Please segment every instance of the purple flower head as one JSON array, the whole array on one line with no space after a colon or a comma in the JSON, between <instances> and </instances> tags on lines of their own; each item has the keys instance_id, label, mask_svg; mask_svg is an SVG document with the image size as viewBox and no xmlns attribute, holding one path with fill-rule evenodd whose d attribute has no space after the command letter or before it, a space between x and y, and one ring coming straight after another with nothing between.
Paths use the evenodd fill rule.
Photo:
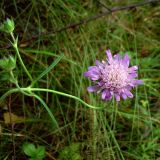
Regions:
<instances>
[{"instance_id":1,"label":"purple flower head","mask_svg":"<svg viewBox=\"0 0 160 160\"><path fill-rule=\"evenodd\" d=\"M138 77L137 71L139 67L135 66L129 67L129 56L126 54L123 58L118 54L117 54L112 57L110 50L107 50L106 53L107 57L108 57L106 61L99 62L101 61L96 60L95 66L91 66L89 67L87 72L84 73L84 76L89 78L94 82L93 86L88 87L88 91L91 92L100 92L103 100L110 100L114 95L116 99L116 101L120 101L120 98L126 99L127 97L132 98L133 98L133 94L129 91L133 88L138 85L142 84L143 82L142 80L134 79Z\"/></svg>"}]
</instances>

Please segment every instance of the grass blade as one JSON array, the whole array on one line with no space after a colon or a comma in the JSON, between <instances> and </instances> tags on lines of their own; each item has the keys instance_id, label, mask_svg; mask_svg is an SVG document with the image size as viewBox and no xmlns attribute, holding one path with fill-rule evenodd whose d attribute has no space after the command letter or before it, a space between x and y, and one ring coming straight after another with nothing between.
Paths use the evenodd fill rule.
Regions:
<instances>
[{"instance_id":1,"label":"grass blade","mask_svg":"<svg viewBox=\"0 0 160 160\"><path fill-rule=\"evenodd\" d=\"M39 80L53 69L60 61L64 56L64 54L61 54L51 65L47 68L34 80L31 85L32 86Z\"/></svg>"}]
</instances>

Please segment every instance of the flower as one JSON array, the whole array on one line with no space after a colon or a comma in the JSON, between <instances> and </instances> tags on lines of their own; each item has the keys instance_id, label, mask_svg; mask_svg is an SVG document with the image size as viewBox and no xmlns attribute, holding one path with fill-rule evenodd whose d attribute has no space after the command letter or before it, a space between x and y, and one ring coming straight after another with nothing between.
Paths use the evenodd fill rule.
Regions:
<instances>
[{"instance_id":1,"label":"flower","mask_svg":"<svg viewBox=\"0 0 160 160\"><path fill-rule=\"evenodd\" d=\"M103 100L109 100L113 97L115 97L116 101L120 101L120 98L127 99L127 97L132 98L133 98L133 94L130 92L132 88L143 83L143 81L142 80L134 79L138 77L137 71L139 67L135 66L129 67L129 58L128 54L125 54L123 58L118 54L117 54L112 57L111 51L107 49L106 53L107 57L108 57L106 61L99 62L101 61L96 60L95 66L89 66L88 71L84 73L84 76L89 78L94 82L93 86L88 87L88 91L90 92L94 92L101 93L101 96Z\"/></svg>"}]
</instances>

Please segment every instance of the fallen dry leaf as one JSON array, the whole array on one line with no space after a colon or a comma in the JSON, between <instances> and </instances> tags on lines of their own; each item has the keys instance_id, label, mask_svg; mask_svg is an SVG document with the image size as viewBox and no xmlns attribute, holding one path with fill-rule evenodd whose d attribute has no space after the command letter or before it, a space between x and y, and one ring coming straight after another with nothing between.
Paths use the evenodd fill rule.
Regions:
<instances>
[{"instance_id":1,"label":"fallen dry leaf","mask_svg":"<svg viewBox=\"0 0 160 160\"><path fill-rule=\"evenodd\" d=\"M7 112L3 114L5 124L10 124L11 122L14 123L21 123L25 122L25 118L18 116L12 113ZM11 121L10 118L10 114L11 116Z\"/></svg>"}]
</instances>

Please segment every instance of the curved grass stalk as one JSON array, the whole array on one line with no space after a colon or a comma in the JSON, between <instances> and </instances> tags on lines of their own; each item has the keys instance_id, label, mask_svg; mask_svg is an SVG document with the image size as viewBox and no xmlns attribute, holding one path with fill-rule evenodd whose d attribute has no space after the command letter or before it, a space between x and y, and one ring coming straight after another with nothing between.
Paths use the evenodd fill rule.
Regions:
<instances>
[{"instance_id":1,"label":"curved grass stalk","mask_svg":"<svg viewBox=\"0 0 160 160\"><path fill-rule=\"evenodd\" d=\"M34 94L32 94L32 96L39 100L46 110L51 118L54 124L54 126L55 124L57 129L58 127L59 132L62 134L60 130L60 128L57 121L56 120L51 111L47 105L43 100L44 99L41 99L38 95Z\"/></svg>"},{"instance_id":2,"label":"curved grass stalk","mask_svg":"<svg viewBox=\"0 0 160 160\"><path fill-rule=\"evenodd\" d=\"M26 94L24 95L28 95L32 96L32 94L30 93L37 91L44 92L48 92L56 94L70 98L71 98L78 101L87 107L94 109L104 109L104 107L96 107L89 104L84 101L80 98L66 93L61 92L54 90L42 88L32 88L28 87L26 88L15 88L10 90L0 97L0 102L6 98L8 96L13 93L20 92L24 94L25 92Z\"/></svg>"},{"instance_id":3,"label":"curved grass stalk","mask_svg":"<svg viewBox=\"0 0 160 160\"><path fill-rule=\"evenodd\" d=\"M109 132L110 133L114 143L116 147L119 152L120 156L122 160L126 160L125 159L123 155L120 147L113 132L110 127L107 121L106 123L106 127L108 128Z\"/></svg>"},{"instance_id":4,"label":"curved grass stalk","mask_svg":"<svg viewBox=\"0 0 160 160\"><path fill-rule=\"evenodd\" d=\"M61 92L54 90L42 88L30 88L30 90L34 92L35 91L49 92L52 93L56 94L70 98L74 99L80 102L86 106L93 109L104 109L104 107L96 107L89 104L84 101L80 98L66 93Z\"/></svg>"}]
</instances>

